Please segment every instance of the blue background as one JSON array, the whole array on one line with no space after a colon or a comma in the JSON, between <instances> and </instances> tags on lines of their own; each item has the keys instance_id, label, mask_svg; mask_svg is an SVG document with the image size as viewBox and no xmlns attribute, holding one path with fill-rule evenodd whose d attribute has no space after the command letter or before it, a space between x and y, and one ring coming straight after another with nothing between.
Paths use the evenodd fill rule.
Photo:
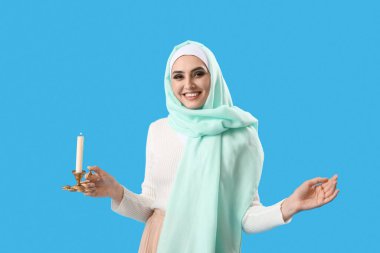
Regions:
<instances>
[{"instance_id":1,"label":"blue background","mask_svg":"<svg viewBox=\"0 0 380 253\"><path fill-rule=\"evenodd\" d=\"M261 201L265 205L271 205L288 196L304 181L318 176L330 177L337 172L340 192L336 199L323 207L298 213L289 224L258 234L243 234L242 252L374 252L377 248L379 197L378 181L380 165L379 159L380 59L380 4L376 1L237 1L233 2L185 1L0 1L0 8L0 187L2 198L0 221L0 252L137 252L144 224L111 212L109 199L87 197L81 194L62 191L61 186L75 183L70 170L75 169L76 137L81 131L85 135L84 166L97 165L115 176L117 180L134 192L140 193L144 175L146 137L149 124L156 119L167 116L163 80L167 58L174 46L188 39L198 41L209 47L217 57L235 105L251 113L259 119L259 134L266 154L260 188Z\"/></svg>"}]
</instances>

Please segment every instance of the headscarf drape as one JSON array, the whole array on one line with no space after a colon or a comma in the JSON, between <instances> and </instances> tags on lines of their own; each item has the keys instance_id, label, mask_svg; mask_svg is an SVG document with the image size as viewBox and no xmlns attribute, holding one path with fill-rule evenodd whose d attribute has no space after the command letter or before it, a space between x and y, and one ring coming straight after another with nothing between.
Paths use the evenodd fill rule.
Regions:
<instances>
[{"instance_id":1,"label":"headscarf drape","mask_svg":"<svg viewBox=\"0 0 380 253\"><path fill-rule=\"evenodd\" d=\"M198 42L188 40L175 46L169 57L166 67L164 82L169 125L175 130L189 137L184 150L171 191L161 232L157 252L161 253L239 253L241 248L242 218L249 207L260 181L264 155L258 135L258 120L249 113L233 105L231 96L215 56L207 47ZM198 109L190 109L183 106L173 93L170 75L170 60L176 50L190 43L198 44L206 54L211 78L210 92L204 105Z\"/></svg>"}]
</instances>

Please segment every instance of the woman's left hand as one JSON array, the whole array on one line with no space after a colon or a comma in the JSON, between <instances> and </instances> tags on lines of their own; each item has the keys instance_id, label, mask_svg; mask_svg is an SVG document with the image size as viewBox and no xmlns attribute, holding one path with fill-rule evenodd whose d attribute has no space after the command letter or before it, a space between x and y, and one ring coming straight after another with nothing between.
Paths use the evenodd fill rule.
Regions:
<instances>
[{"instance_id":1,"label":"woman's left hand","mask_svg":"<svg viewBox=\"0 0 380 253\"><path fill-rule=\"evenodd\" d=\"M281 209L284 221L288 221L293 215L301 211L316 208L326 204L333 200L337 195L339 193L339 189L336 189L338 175L334 175L331 179L318 177L306 181L299 186L282 204Z\"/></svg>"},{"instance_id":2,"label":"woman's left hand","mask_svg":"<svg viewBox=\"0 0 380 253\"><path fill-rule=\"evenodd\" d=\"M338 176L335 175L329 179L325 178L317 177L306 181L297 188L290 197L296 204L298 211L307 210L319 207L324 205L332 201L336 197L339 192L339 189L336 189Z\"/></svg>"}]
</instances>

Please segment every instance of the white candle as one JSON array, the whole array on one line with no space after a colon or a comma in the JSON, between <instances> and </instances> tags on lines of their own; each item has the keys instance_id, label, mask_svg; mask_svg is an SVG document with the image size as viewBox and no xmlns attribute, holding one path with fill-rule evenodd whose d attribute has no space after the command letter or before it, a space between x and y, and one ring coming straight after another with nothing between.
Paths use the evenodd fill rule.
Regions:
<instances>
[{"instance_id":1,"label":"white candle","mask_svg":"<svg viewBox=\"0 0 380 253\"><path fill-rule=\"evenodd\" d=\"M84 137L81 132L80 134L77 138L77 145L76 162L76 173L81 173L82 171L83 155L83 151Z\"/></svg>"}]
</instances>

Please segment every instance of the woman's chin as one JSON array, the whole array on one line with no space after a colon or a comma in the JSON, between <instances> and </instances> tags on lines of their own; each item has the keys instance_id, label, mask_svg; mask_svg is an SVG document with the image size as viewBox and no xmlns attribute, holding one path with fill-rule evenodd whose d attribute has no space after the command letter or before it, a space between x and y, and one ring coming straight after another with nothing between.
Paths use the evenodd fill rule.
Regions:
<instances>
[{"instance_id":1,"label":"woman's chin","mask_svg":"<svg viewBox=\"0 0 380 253\"><path fill-rule=\"evenodd\" d=\"M186 103L182 102L182 105L187 108L190 109L195 109L193 110L197 109L201 109L203 105L204 104L196 103Z\"/></svg>"}]
</instances>

